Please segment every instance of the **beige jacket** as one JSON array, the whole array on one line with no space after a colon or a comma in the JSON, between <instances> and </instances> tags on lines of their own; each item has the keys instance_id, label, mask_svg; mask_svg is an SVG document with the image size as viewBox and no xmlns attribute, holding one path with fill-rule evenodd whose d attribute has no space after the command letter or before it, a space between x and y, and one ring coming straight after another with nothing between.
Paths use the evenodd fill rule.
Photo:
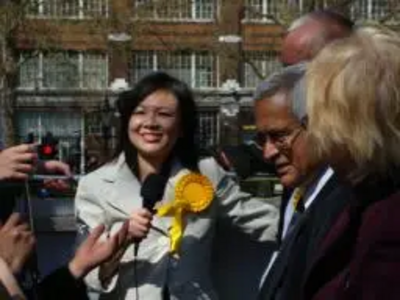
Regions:
<instances>
[{"instance_id":1,"label":"beige jacket","mask_svg":"<svg viewBox=\"0 0 400 300\"><path fill-rule=\"evenodd\" d=\"M146 239L141 242L139 249L137 265L137 276L139 288L139 298L149 300L162 300L162 288L167 285L172 299L192 300L209 299L218 299L212 285L209 273L210 265L211 244L217 218L222 218L249 234L255 239L261 241L274 240L276 236L278 217L278 211L274 206L251 198L248 194L240 192L239 188L217 164L213 159L204 159L199 164L199 168L202 174L208 177L212 183L216 192L212 203L208 209L198 214L189 214L185 216L186 227L180 249L180 258L175 258L169 254L170 239L168 231L172 223L172 218L155 216L152 223L153 227ZM129 216L132 211L142 206L142 200L140 196L140 184L130 171L122 154L117 161L104 166L82 178L80 181L75 201L80 235L84 236L88 230L101 223L109 224L111 231L116 231ZM103 289L98 279L98 269L91 272L86 278L86 282L92 289L104 293L100 299L136 299L133 261L134 257L133 246L129 246L122 259L119 272L113 279L107 289ZM189 170L182 169L179 163L175 163L172 169L170 178L166 187L163 202L168 202L174 200L174 186L176 181Z\"/></svg>"}]
</instances>

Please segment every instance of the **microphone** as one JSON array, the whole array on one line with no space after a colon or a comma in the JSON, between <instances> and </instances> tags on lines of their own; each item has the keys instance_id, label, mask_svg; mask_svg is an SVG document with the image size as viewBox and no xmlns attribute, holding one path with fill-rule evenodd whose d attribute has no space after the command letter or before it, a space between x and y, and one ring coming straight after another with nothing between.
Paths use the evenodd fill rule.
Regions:
<instances>
[{"instance_id":1,"label":"microphone","mask_svg":"<svg viewBox=\"0 0 400 300\"><path fill-rule=\"evenodd\" d=\"M164 191L167 180L165 177L155 173L152 173L146 177L142 185L140 193L143 200L143 208L145 208L153 214L155 213L154 207L157 202L161 200L164 194ZM139 245L142 239L134 239L134 254L136 258L139 249Z\"/></svg>"},{"instance_id":2,"label":"microphone","mask_svg":"<svg viewBox=\"0 0 400 300\"><path fill-rule=\"evenodd\" d=\"M164 194L165 185L167 181L165 177L158 174L152 173L146 177L142 185L140 194L143 199L143 208L145 208L154 214L155 212L154 207L157 202L161 200Z\"/></svg>"}]
</instances>

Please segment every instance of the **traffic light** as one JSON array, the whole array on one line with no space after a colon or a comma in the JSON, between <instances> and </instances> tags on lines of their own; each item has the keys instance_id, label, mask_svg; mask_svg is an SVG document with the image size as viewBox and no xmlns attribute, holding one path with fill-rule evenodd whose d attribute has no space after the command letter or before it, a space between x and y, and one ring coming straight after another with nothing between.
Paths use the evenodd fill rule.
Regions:
<instances>
[{"instance_id":1,"label":"traffic light","mask_svg":"<svg viewBox=\"0 0 400 300\"><path fill-rule=\"evenodd\" d=\"M54 159L57 151L54 145L46 144L41 144L39 147L39 155L41 159L45 159L46 160L50 159Z\"/></svg>"},{"instance_id":2,"label":"traffic light","mask_svg":"<svg viewBox=\"0 0 400 300\"><path fill-rule=\"evenodd\" d=\"M48 132L42 141L38 148L38 154L40 159L45 160L51 160L56 159L56 157L58 153L58 140L54 138L53 134L50 132Z\"/></svg>"}]
</instances>

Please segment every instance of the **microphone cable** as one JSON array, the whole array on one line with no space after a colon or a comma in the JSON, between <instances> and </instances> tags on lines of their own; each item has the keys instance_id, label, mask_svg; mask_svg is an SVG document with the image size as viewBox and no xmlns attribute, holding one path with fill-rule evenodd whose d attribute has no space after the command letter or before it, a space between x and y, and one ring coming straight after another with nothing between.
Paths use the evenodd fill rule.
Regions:
<instances>
[{"instance_id":1,"label":"microphone cable","mask_svg":"<svg viewBox=\"0 0 400 300\"><path fill-rule=\"evenodd\" d=\"M138 261L138 257L139 243L135 242L134 245L134 261L133 265L134 271L134 277L133 275L134 284L135 288L136 300L139 300L139 289L138 271L138 266L137 268Z\"/></svg>"},{"instance_id":2,"label":"microphone cable","mask_svg":"<svg viewBox=\"0 0 400 300\"><path fill-rule=\"evenodd\" d=\"M142 183L140 193L141 198L142 196L142 207L150 211L153 216L155 213L155 208L156 203L162 199L164 194L165 186L167 182L167 177L155 173L151 173L146 177ZM139 245L143 238L135 238L134 241L134 261L133 265L134 271L134 283L136 290L136 299L139 300L139 288L138 267L138 263Z\"/></svg>"},{"instance_id":3,"label":"microphone cable","mask_svg":"<svg viewBox=\"0 0 400 300\"><path fill-rule=\"evenodd\" d=\"M33 300L39 300L37 286L40 278L38 265L37 246L35 245L32 252L31 256L27 263L28 270L27 270L30 277L30 281L32 297ZM33 212L33 206L31 197L31 193L29 184L28 179L24 181L25 190L25 194L26 198L23 207L23 213L27 215L28 221L32 232L35 236L35 228Z\"/></svg>"}]
</instances>

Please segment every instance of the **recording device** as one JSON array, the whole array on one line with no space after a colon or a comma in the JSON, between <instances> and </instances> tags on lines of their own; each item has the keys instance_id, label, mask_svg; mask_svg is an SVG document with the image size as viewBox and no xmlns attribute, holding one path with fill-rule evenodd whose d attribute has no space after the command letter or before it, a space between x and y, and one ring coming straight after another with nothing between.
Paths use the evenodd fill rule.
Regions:
<instances>
[{"instance_id":1,"label":"recording device","mask_svg":"<svg viewBox=\"0 0 400 300\"><path fill-rule=\"evenodd\" d=\"M153 214L155 213L154 207L157 202L161 200L164 194L164 191L167 180L165 177L158 174L152 173L146 177L142 185L140 193L143 200L143 208L145 208ZM135 239L134 244L134 253L136 258L141 239Z\"/></svg>"}]
</instances>

